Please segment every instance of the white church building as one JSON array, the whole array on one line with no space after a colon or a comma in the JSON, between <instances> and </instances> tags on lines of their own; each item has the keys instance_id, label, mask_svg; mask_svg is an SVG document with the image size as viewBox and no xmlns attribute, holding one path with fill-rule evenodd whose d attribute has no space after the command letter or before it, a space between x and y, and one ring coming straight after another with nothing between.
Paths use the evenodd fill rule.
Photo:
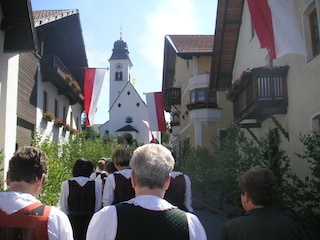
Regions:
<instances>
[{"instance_id":1,"label":"white church building","mask_svg":"<svg viewBox=\"0 0 320 240\"><path fill-rule=\"evenodd\" d=\"M110 68L109 72L110 76L109 104L109 120L99 127L99 131L100 137L107 136L113 137L120 141L124 139L130 142L131 140L135 139L139 145L142 144L149 143L152 139L151 134L147 126L143 121L148 121L148 115L147 106L144 100L140 96L134 87L131 82L131 69L133 65L129 57L129 53L127 43L120 38L120 40L115 41L112 55L109 60ZM153 136L160 141L160 132L153 132Z\"/></svg>"}]
</instances>

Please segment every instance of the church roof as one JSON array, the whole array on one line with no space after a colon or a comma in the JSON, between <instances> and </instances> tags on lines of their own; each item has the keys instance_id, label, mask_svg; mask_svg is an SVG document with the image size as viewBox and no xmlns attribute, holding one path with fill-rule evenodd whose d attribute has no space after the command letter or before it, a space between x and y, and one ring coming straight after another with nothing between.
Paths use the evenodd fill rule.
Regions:
<instances>
[{"instance_id":1,"label":"church roof","mask_svg":"<svg viewBox=\"0 0 320 240\"><path fill-rule=\"evenodd\" d=\"M117 130L117 132L121 132L119 131L124 132L130 132L134 131L138 133L139 133L139 131L130 125L127 125Z\"/></svg>"},{"instance_id":2,"label":"church roof","mask_svg":"<svg viewBox=\"0 0 320 240\"><path fill-rule=\"evenodd\" d=\"M145 107L146 105L146 104L141 97L135 88L130 81L127 81L127 82L121 91L118 96L112 104L109 110L110 111L116 103L119 98L125 93L123 92L129 88L133 89L134 93L135 91L136 96L138 96L141 101L144 105Z\"/></svg>"},{"instance_id":3,"label":"church roof","mask_svg":"<svg viewBox=\"0 0 320 240\"><path fill-rule=\"evenodd\" d=\"M127 43L121 39L116 41L115 41L112 55L109 60L122 59L129 59L129 53Z\"/></svg>"}]
</instances>

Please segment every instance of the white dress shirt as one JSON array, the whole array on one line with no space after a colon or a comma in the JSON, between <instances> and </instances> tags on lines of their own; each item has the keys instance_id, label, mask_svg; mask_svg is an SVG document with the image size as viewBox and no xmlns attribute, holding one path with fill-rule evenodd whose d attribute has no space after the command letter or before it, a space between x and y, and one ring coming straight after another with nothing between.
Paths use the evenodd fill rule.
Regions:
<instances>
[{"instance_id":1,"label":"white dress shirt","mask_svg":"<svg viewBox=\"0 0 320 240\"><path fill-rule=\"evenodd\" d=\"M73 240L73 231L71 225L67 216L61 211L58 208L51 206L48 221L48 232L49 240ZM15 192L11 191L12 192L0 192L0 208L8 214L11 214L36 202L41 202L30 194L26 193L19 192Z\"/></svg>"}]
</instances>

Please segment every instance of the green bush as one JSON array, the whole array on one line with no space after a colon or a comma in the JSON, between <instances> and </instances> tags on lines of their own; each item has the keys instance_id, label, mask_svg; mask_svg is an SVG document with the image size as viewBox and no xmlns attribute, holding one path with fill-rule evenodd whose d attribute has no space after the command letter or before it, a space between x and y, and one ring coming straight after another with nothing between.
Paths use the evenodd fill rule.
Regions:
<instances>
[{"instance_id":1,"label":"green bush","mask_svg":"<svg viewBox=\"0 0 320 240\"><path fill-rule=\"evenodd\" d=\"M39 199L44 203L50 205L57 205L59 201L59 197L61 189L61 185L63 181L69 179L72 175L72 168L74 163L78 158L82 157L92 161L96 165L97 161L102 157L110 157L112 153L111 144L104 143L103 140L98 138L94 139L87 139L81 135L74 135L66 141L57 143L51 141L49 136L43 140L42 133L37 133L34 138L32 145L36 146L43 150L48 155L49 161L49 175Z\"/></svg>"}]
</instances>

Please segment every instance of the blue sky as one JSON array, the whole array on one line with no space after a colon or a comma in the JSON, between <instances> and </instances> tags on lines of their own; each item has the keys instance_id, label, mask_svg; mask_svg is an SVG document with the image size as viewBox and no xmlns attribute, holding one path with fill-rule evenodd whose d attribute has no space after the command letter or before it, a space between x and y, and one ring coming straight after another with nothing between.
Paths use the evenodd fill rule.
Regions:
<instances>
[{"instance_id":1,"label":"blue sky","mask_svg":"<svg viewBox=\"0 0 320 240\"><path fill-rule=\"evenodd\" d=\"M132 71L132 78L135 79L134 86L144 101L145 99L144 93L151 92L161 91L162 83L163 56L164 40L165 35L174 34L214 34L216 15L217 0L137 0L139 1L128 0L31 0L32 10L43 10L78 9L80 14L80 18L88 61L89 67L96 67L105 68L109 67L108 59L110 58L114 42L120 38L121 27L122 29L122 39L127 42L130 54L130 58L133 64ZM109 72L107 72L101 92L94 121L95 124L100 124L106 122L109 118L108 110L109 108Z\"/></svg>"}]
</instances>

